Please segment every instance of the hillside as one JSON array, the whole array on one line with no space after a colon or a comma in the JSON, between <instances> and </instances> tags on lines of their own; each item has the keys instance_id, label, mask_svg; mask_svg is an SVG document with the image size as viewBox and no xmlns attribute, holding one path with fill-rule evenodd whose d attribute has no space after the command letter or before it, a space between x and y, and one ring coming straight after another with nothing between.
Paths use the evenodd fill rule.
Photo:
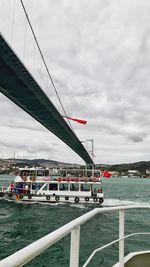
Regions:
<instances>
[{"instance_id":1,"label":"hillside","mask_svg":"<svg viewBox=\"0 0 150 267\"><path fill-rule=\"evenodd\" d=\"M140 161L142 162L128 163L123 164L109 165L105 165L105 168L109 169L107 170L122 172L127 172L129 170L136 170L143 174L145 174L146 169L147 170L150 170L150 161ZM101 165L102 169L104 169L103 165Z\"/></svg>"}]
</instances>

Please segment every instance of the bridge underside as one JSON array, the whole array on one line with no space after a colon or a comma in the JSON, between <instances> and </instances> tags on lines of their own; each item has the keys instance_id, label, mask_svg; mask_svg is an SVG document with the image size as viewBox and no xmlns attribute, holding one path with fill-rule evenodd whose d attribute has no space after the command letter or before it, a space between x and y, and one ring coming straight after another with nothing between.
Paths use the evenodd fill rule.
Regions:
<instances>
[{"instance_id":1,"label":"bridge underside","mask_svg":"<svg viewBox=\"0 0 150 267\"><path fill-rule=\"evenodd\" d=\"M92 160L88 153L80 141L62 117L53 104L48 98L33 78L25 67L18 58L14 52L10 47L2 35L0 33L0 91L11 100L34 118L59 138L81 157L87 164L93 164Z\"/></svg>"}]
</instances>

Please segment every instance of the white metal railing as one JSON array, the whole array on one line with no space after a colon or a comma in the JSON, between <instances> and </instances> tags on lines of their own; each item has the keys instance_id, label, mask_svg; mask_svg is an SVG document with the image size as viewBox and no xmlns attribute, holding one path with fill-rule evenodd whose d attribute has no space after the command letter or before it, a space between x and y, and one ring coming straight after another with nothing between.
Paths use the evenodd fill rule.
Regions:
<instances>
[{"instance_id":1,"label":"white metal railing","mask_svg":"<svg viewBox=\"0 0 150 267\"><path fill-rule=\"evenodd\" d=\"M92 253L83 266L87 266L90 261L95 254L97 252L119 241L119 267L124 267L124 239L131 236L138 234L150 234L150 233L135 233L125 236L124 235L124 211L132 209L150 209L150 205L148 206L123 206L104 208L96 208L89 212L66 224L58 229L36 241L22 249L4 259L0 261L0 267L19 267L24 265L31 260L64 237L70 233L71 233L70 259L70 267L79 267L79 257L80 235L80 226L98 214L106 212L110 212L119 211L119 238L112 242L93 251Z\"/></svg>"},{"instance_id":2,"label":"white metal railing","mask_svg":"<svg viewBox=\"0 0 150 267\"><path fill-rule=\"evenodd\" d=\"M101 251L120 241L122 239L119 239L121 238L117 239L101 247L94 250L91 254L87 260L84 264L83 267L86 267L89 263L96 253ZM150 235L150 232L142 232L140 233L134 233L124 236L124 239L128 238L132 236L141 235ZM120 262L119 263L120 265Z\"/></svg>"}]
</instances>

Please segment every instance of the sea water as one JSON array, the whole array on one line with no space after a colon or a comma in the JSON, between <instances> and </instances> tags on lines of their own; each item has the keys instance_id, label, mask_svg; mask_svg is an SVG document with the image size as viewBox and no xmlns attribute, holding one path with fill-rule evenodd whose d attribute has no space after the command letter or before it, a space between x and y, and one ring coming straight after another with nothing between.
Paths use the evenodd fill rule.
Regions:
<instances>
[{"instance_id":1,"label":"sea water","mask_svg":"<svg viewBox=\"0 0 150 267\"><path fill-rule=\"evenodd\" d=\"M28 245L47 234L53 231L79 216L80 216L93 209L97 205L68 204L51 204L35 203L23 203L11 201L0 200L0 260ZM137 205L139 204L150 205L150 179L134 178L111 178L104 180L103 187L105 195L103 207L110 207L122 205ZM108 213L100 214L81 226L80 257L80 266L82 266L93 250L118 238L118 212ZM31 267L35 266L44 267L65 267L69 266L70 235L61 240L43 253L24 266ZM134 232L148 232L150 225L150 214L148 210L135 210L125 212L125 235ZM96 267L100 266L105 267L109 267L118 261L118 243L100 252L98 252L89 264L88 267ZM125 240L125 255L131 251L146 250L150 248L149 236L136 236ZM0 185L8 185L13 178L9 176L0 176Z\"/></svg>"}]
</instances>

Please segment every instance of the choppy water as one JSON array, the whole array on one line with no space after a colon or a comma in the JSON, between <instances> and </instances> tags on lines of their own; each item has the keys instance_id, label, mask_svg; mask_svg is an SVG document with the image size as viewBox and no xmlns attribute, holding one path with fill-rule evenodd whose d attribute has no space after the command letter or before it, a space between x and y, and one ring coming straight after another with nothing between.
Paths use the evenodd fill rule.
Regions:
<instances>
[{"instance_id":1,"label":"choppy water","mask_svg":"<svg viewBox=\"0 0 150 267\"><path fill-rule=\"evenodd\" d=\"M20 249L61 226L73 219L93 209L96 205L87 205L59 204L55 205L45 204L30 204L10 202L4 200L0 200L0 259L5 257ZM109 179L105 179L103 186L105 194L105 200L103 206L104 207L123 205L150 204L150 179L145 179L137 178L133 179L125 178L113 178ZM108 214L104 213L99 215L88 222L81 227L81 236L80 265L81 267L92 251L96 248L118 238L118 213ZM25 266L29 267L37 266L42 267L65 267L69 266L69 258L70 236L63 239L39 256ZM128 234L132 232L143 231L149 231L150 221L150 215L147 210L143 211L139 210L135 212L127 211L125 218L125 233ZM118 245L115 245L110 248L98 253L88 266L91 267L108 267L113 265L118 259ZM131 251L136 251L142 249L150 249L149 237L141 236L133 237L125 241L125 254ZM8 184L12 178L5 176L0 176L0 184Z\"/></svg>"}]
</instances>

